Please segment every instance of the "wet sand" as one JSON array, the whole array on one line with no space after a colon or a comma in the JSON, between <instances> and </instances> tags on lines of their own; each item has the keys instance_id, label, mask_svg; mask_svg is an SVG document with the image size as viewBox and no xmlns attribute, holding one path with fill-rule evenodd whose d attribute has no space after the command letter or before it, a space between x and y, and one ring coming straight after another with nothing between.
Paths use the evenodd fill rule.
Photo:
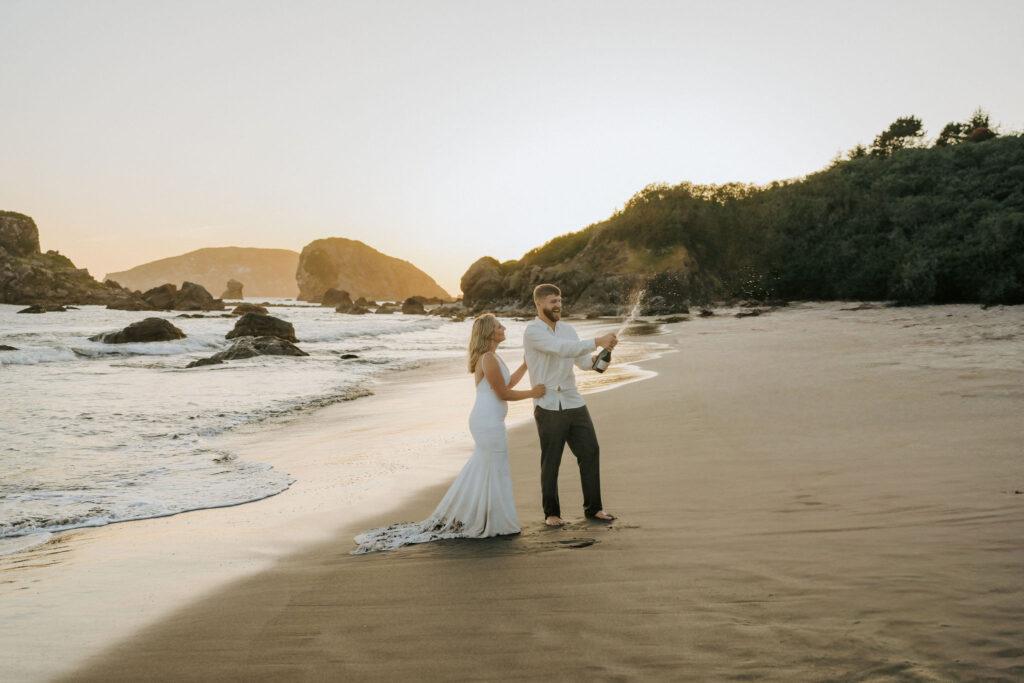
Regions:
<instances>
[{"instance_id":1,"label":"wet sand","mask_svg":"<svg viewBox=\"0 0 1024 683\"><path fill-rule=\"evenodd\" d=\"M523 533L506 539L449 541L353 557L351 536L368 526L426 517L445 489L439 485L392 509L340 530L335 538L278 560L273 567L214 592L108 650L66 680L526 680L1020 680L1024 675L1024 373L1020 351L1024 311L954 307L847 311L832 305L780 311L755 318L676 323L666 340L679 351L643 364L660 375L588 398L602 444L602 476L606 508L620 515L612 525L583 521L572 455L564 460L561 487L568 528L543 528L539 506L536 434L529 423L510 430L512 469Z\"/></svg>"}]
</instances>

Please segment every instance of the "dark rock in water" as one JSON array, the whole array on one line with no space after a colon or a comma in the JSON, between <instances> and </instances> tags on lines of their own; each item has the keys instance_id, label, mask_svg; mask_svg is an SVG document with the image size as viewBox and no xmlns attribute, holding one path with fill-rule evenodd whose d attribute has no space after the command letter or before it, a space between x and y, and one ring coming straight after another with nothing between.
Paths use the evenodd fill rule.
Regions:
<instances>
[{"instance_id":1,"label":"dark rock in water","mask_svg":"<svg viewBox=\"0 0 1024 683\"><path fill-rule=\"evenodd\" d=\"M710 317L715 315L713 310L705 308L702 308L699 313L700 317Z\"/></svg>"},{"instance_id":2,"label":"dark rock in water","mask_svg":"<svg viewBox=\"0 0 1024 683\"><path fill-rule=\"evenodd\" d=\"M400 309L396 306L390 303L384 303L374 312L377 314L392 314L398 312Z\"/></svg>"},{"instance_id":3,"label":"dark rock in water","mask_svg":"<svg viewBox=\"0 0 1024 683\"><path fill-rule=\"evenodd\" d=\"M212 357L201 359L192 362L187 365L186 368L199 367L209 365L222 364L225 362L221 359L219 359Z\"/></svg>"},{"instance_id":4,"label":"dark rock in water","mask_svg":"<svg viewBox=\"0 0 1024 683\"><path fill-rule=\"evenodd\" d=\"M357 304L347 305L342 304L335 308L336 312L354 315L361 315L369 313L369 309Z\"/></svg>"},{"instance_id":5,"label":"dark rock in water","mask_svg":"<svg viewBox=\"0 0 1024 683\"><path fill-rule=\"evenodd\" d=\"M188 368L221 363L225 361L249 358L264 355L305 356L309 355L287 340L274 336L244 336L236 339L231 347L208 358L195 361L187 365Z\"/></svg>"},{"instance_id":6,"label":"dark rock in water","mask_svg":"<svg viewBox=\"0 0 1024 683\"><path fill-rule=\"evenodd\" d=\"M883 306L878 304L870 303L862 303L858 305L853 307L839 309L845 311L851 311L872 310L876 309L883 308Z\"/></svg>"},{"instance_id":7,"label":"dark rock in water","mask_svg":"<svg viewBox=\"0 0 1024 683\"><path fill-rule=\"evenodd\" d=\"M185 281L179 291L175 285L168 283L149 290L142 294L141 298L155 310L177 310L181 311L202 310L207 311L224 309L224 305L221 300L213 298L206 289L200 285Z\"/></svg>"},{"instance_id":8,"label":"dark rock in water","mask_svg":"<svg viewBox=\"0 0 1024 683\"><path fill-rule=\"evenodd\" d=\"M90 340L110 344L162 341L167 341L186 338L185 334L166 319L153 317L136 322L117 332L99 334L90 338Z\"/></svg>"},{"instance_id":9,"label":"dark rock in water","mask_svg":"<svg viewBox=\"0 0 1024 683\"><path fill-rule=\"evenodd\" d=\"M224 310L225 306L221 300L213 298L211 294L202 286L191 282L183 282L183 284L174 301L174 310Z\"/></svg>"},{"instance_id":10,"label":"dark rock in water","mask_svg":"<svg viewBox=\"0 0 1024 683\"><path fill-rule=\"evenodd\" d=\"M735 318L753 317L761 315L764 311L761 309L755 309L748 311L742 311L735 314Z\"/></svg>"},{"instance_id":11,"label":"dark rock in water","mask_svg":"<svg viewBox=\"0 0 1024 683\"><path fill-rule=\"evenodd\" d=\"M209 316L201 314L195 314L183 313L174 317L178 318L200 318L217 317L215 316Z\"/></svg>"},{"instance_id":12,"label":"dark rock in water","mask_svg":"<svg viewBox=\"0 0 1024 683\"><path fill-rule=\"evenodd\" d=\"M275 317L258 313L245 313L236 323L234 329L226 334L226 339L246 336L257 337L273 336L294 343L298 342L294 332L293 324Z\"/></svg>"},{"instance_id":13,"label":"dark rock in water","mask_svg":"<svg viewBox=\"0 0 1024 683\"><path fill-rule=\"evenodd\" d=\"M0 345L0 351L10 351L19 350L15 347L14 347L6 345Z\"/></svg>"},{"instance_id":14,"label":"dark rock in water","mask_svg":"<svg viewBox=\"0 0 1024 683\"><path fill-rule=\"evenodd\" d=\"M68 309L63 306L59 305L33 305L18 311L16 313L37 314L51 312L64 312Z\"/></svg>"},{"instance_id":15,"label":"dark rock in water","mask_svg":"<svg viewBox=\"0 0 1024 683\"><path fill-rule=\"evenodd\" d=\"M220 298L223 299L243 299L243 283L231 277L226 284L226 288Z\"/></svg>"},{"instance_id":16,"label":"dark rock in water","mask_svg":"<svg viewBox=\"0 0 1024 683\"><path fill-rule=\"evenodd\" d=\"M350 353L346 353L341 355L340 354L340 359L345 360L358 358L357 354Z\"/></svg>"},{"instance_id":17,"label":"dark rock in water","mask_svg":"<svg viewBox=\"0 0 1024 683\"><path fill-rule=\"evenodd\" d=\"M330 288L323 294L321 301L321 305L325 307L334 307L337 309L343 307L351 307L353 303L349 294L347 291Z\"/></svg>"},{"instance_id":18,"label":"dark rock in water","mask_svg":"<svg viewBox=\"0 0 1024 683\"><path fill-rule=\"evenodd\" d=\"M426 312L425 308L422 302L417 299L422 299L422 297L412 297L405 300L402 305L402 314L413 314L424 315Z\"/></svg>"},{"instance_id":19,"label":"dark rock in water","mask_svg":"<svg viewBox=\"0 0 1024 683\"><path fill-rule=\"evenodd\" d=\"M308 356L309 354L303 351L289 341L279 337L271 336L250 337L246 336L237 339L230 348L211 357L222 360L231 360L242 359L262 355Z\"/></svg>"},{"instance_id":20,"label":"dark rock in water","mask_svg":"<svg viewBox=\"0 0 1024 683\"><path fill-rule=\"evenodd\" d=\"M354 304L362 307L366 307L375 306L377 302L367 300L367 299L361 296L355 300Z\"/></svg>"},{"instance_id":21,"label":"dark rock in water","mask_svg":"<svg viewBox=\"0 0 1024 683\"><path fill-rule=\"evenodd\" d=\"M248 313L258 313L264 315L268 315L268 310L262 305L251 303L245 303L243 302L235 307L231 313L231 315L235 315L239 316Z\"/></svg>"},{"instance_id":22,"label":"dark rock in water","mask_svg":"<svg viewBox=\"0 0 1024 683\"><path fill-rule=\"evenodd\" d=\"M142 299L156 310L173 310L177 294L177 287L173 284L168 283L148 290L141 295Z\"/></svg>"},{"instance_id":23,"label":"dark rock in water","mask_svg":"<svg viewBox=\"0 0 1024 683\"><path fill-rule=\"evenodd\" d=\"M658 318L656 322L666 323L668 324L681 322L691 320L688 316L679 315L667 316L669 317Z\"/></svg>"}]
</instances>

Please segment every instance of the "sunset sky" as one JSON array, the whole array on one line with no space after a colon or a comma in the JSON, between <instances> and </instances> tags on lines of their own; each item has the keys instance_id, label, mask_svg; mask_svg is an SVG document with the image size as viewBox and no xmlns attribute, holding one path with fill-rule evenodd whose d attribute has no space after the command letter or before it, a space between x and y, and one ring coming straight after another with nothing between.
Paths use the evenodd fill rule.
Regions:
<instances>
[{"instance_id":1,"label":"sunset sky","mask_svg":"<svg viewBox=\"0 0 1024 683\"><path fill-rule=\"evenodd\" d=\"M482 255L510 260L553 237L603 219L649 182L766 182L819 171L839 152L870 140L898 116L917 114L933 138L947 121L965 119L980 104L1005 131L1024 129L1023 1L987 2L975 11L962 2L566 2L552 1L183 2L3 0L0 4L0 132L0 207L35 217L44 249L57 249L97 276L210 245L300 248L318 237L356 238L388 254L412 261L454 294L465 268Z\"/></svg>"}]
</instances>

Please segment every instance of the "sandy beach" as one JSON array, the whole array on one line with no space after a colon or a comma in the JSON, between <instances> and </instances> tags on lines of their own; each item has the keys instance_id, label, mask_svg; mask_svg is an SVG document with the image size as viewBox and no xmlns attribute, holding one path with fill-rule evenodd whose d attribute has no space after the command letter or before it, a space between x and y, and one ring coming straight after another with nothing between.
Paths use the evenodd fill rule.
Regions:
<instances>
[{"instance_id":1,"label":"sandy beach","mask_svg":"<svg viewBox=\"0 0 1024 683\"><path fill-rule=\"evenodd\" d=\"M560 482L567 527L548 530L541 521L536 430L521 418L508 435L522 534L511 537L440 542L363 556L351 556L352 536L369 526L425 518L446 488L441 476L396 505L337 503L338 523L329 534L307 534L289 550L260 554L236 580L201 593L183 586L180 607L130 634L63 677L68 681L157 680L780 680L1020 680L1024 675L1024 370L1021 352L1024 310L962 306L844 310L843 304L809 304L741 320L723 315L666 326L669 352L640 366L658 375L587 397L602 444L602 481L606 508L620 516L613 524L584 521L573 457L566 453ZM242 508L249 521L220 531L243 558L273 534L275 504L302 505L303 496L286 494ZM332 426L308 422L255 438L249 448L281 451L321 441ZM450 454L445 470L456 467L465 442L454 432L443 446ZM396 491L416 490L409 478L425 481L415 468L395 476ZM225 510L189 514L208 530ZM49 646L60 653L56 631Z\"/></svg>"}]
</instances>

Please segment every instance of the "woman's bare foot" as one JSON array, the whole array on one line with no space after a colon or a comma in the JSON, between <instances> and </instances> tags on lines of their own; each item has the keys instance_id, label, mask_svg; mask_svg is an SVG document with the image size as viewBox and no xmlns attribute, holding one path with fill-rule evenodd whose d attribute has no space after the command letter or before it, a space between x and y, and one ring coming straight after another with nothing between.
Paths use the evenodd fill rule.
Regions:
<instances>
[{"instance_id":1,"label":"woman's bare foot","mask_svg":"<svg viewBox=\"0 0 1024 683\"><path fill-rule=\"evenodd\" d=\"M601 510L593 515L594 518L605 521L611 521L615 519L615 516L605 512L605 511Z\"/></svg>"},{"instance_id":2,"label":"woman's bare foot","mask_svg":"<svg viewBox=\"0 0 1024 683\"><path fill-rule=\"evenodd\" d=\"M564 520L556 515L546 517L545 524L548 526L555 527L559 527L564 525Z\"/></svg>"}]
</instances>

